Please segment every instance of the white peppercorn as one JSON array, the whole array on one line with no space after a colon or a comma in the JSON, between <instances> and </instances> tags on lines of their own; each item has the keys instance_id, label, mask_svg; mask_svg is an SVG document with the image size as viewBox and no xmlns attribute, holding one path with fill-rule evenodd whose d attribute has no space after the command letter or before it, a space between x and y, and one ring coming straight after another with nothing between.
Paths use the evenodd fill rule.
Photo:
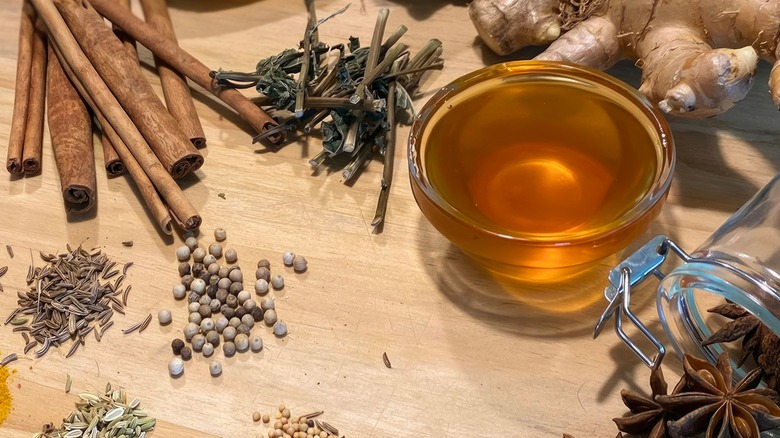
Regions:
<instances>
[{"instance_id":1,"label":"white peppercorn","mask_svg":"<svg viewBox=\"0 0 780 438\"><path fill-rule=\"evenodd\" d=\"M249 339L247 335L245 334L238 334L235 339L234 341L237 351L241 352L245 352L249 347Z\"/></svg>"},{"instance_id":2,"label":"white peppercorn","mask_svg":"<svg viewBox=\"0 0 780 438\"><path fill-rule=\"evenodd\" d=\"M207 269L206 267L208 273L213 276L217 277L217 280L221 279L218 275L220 268L221 268L219 264L215 262L208 265Z\"/></svg>"},{"instance_id":3,"label":"white peppercorn","mask_svg":"<svg viewBox=\"0 0 780 438\"><path fill-rule=\"evenodd\" d=\"M190 248L185 245L184 245L177 248L176 253L177 259L180 261L185 261L189 260L191 253L191 252Z\"/></svg>"},{"instance_id":4,"label":"white peppercorn","mask_svg":"<svg viewBox=\"0 0 780 438\"><path fill-rule=\"evenodd\" d=\"M190 341L193 337L195 335L199 332L200 328L198 324L193 323L189 323L184 327L183 332L184 336L187 341Z\"/></svg>"},{"instance_id":5,"label":"white peppercorn","mask_svg":"<svg viewBox=\"0 0 780 438\"><path fill-rule=\"evenodd\" d=\"M181 349L180 354L181 358L185 361L189 361L191 359L192 355L192 351L190 347L185 346Z\"/></svg>"},{"instance_id":6,"label":"white peppercorn","mask_svg":"<svg viewBox=\"0 0 780 438\"><path fill-rule=\"evenodd\" d=\"M251 312L251 310L257 306L256 302L252 299L251 298L244 301L243 306L243 307L247 312Z\"/></svg>"},{"instance_id":7,"label":"white peppercorn","mask_svg":"<svg viewBox=\"0 0 780 438\"><path fill-rule=\"evenodd\" d=\"M216 258L218 258L222 256L222 246L218 243L212 243L209 247L209 254L215 257Z\"/></svg>"},{"instance_id":8,"label":"white peppercorn","mask_svg":"<svg viewBox=\"0 0 780 438\"><path fill-rule=\"evenodd\" d=\"M250 314L255 322L258 322L263 320L263 316L264 312L261 307L257 306L250 311Z\"/></svg>"},{"instance_id":9,"label":"white peppercorn","mask_svg":"<svg viewBox=\"0 0 780 438\"><path fill-rule=\"evenodd\" d=\"M171 323L172 319L172 314L170 310L166 309L163 309L158 312L158 320L161 326L162 325L166 325Z\"/></svg>"},{"instance_id":10,"label":"white peppercorn","mask_svg":"<svg viewBox=\"0 0 780 438\"><path fill-rule=\"evenodd\" d=\"M236 250L232 248L228 248L225 252L225 259L227 263L234 263L236 262L238 258Z\"/></svg>"},{"instance_id":11,"label":"white peppercorn","mask_svg":"<svg viewBox=\"0 0 780 438\"><path fill-rule=\"evenodd\" d=\"M287 333L287 325L282 320L278 321L274 324L273 329L274 334L278 337L282 337L286 335Z\"/></svg>"},{"instance_id":12,"label":"white peppercorn","mask_svg":"<svg viewBox=\"0 0 780 438\"><path fill-rule=\"evenodd\" d=\"M234 269L230 271L228 277L231 281L240 283L243 282L243 274L241 270L239 269Z\"/></svg>"},{"instance_id":13,"label":"white peppercorn","mask_svg":"<svg viewBox=\"0 0 780 438\"><path fill-rule=\"evenodd\" d=\"M194 292L191 292L188 297L188 303L194 303L192 302L198 303L201 296L198 294Z\"/></svg>"},{"instance_id":14,"label":"white peppercorn","mask_svg":"<svg viewBox=\"0 0 780 438\"><path fill-rule=\"evenodd\" d=\"M233 282L228 278L220 278L218 283L217 283L219 288L227 290Z\"/></svg>"},{"instance_id":15,"label":"white peppercorn","mask_svg":"<svg viewBox=\"0 0 780 438\"><path fill-rule=\"evenodd\" d=\"M181 284L177 284L172 288L172 292L175 299L179 300L183 299L186 295L186 289L185 285Z\"/></svg>"},{"instance_id":16,"label":"white peppercorn","mask_svg":"<svg viewBox=\"0 0 780 438\"><path fill-rule=\"evenodd\" d=\"M226 317L222 316L215 321L215 329L218 333L222 333L227 326L228 328L228 320Z\"/></svg>"},{"instance_id":17,"label":"white peppercorn","mask_svg":"<svg viewBox=\"0 0 780 438\"><path fill-rule=\"evenodd\" d=\"M198 311L200 307L200 303L198 302L192 302L188 304L188 310L190 313Z\"/></svg>"},{"instance_id":18,"label":"white peppercorn","mask_svg":"<svg viewBox=\"0 0 780 438\"><path fill-rule=\"evenodd\" d=\"M241 319L242 324L247 326L251 329L254 325L254 319L251 314L245 314Z\"/></svg>"},{"instance_id":19,"label":"white peppercorn","mask_svg":"<svg viewBox=\"0 0 780 438\"><path fill-rule=\"evenodd\" d=\"M205 267L202 263L198 262L194 262L191 267L191 271L192 275L196 278L203 278L201 277L203 273L204 271L205 273Z\"/></svg>"},{"instance_id":20,"label":"white peppercorn","mask_svg":"<svg viewBox=\"0 0 780 438\"><path fill-rule=\"evenodd\" d=\"M219 279L217 276L211 275L208 279L208 283L211 287L212 286L218 287L218 283Z\"/></svg>"},{"instance_id":21,"label":"white peppercorn","mask_svg":"<svg viewBox=\"0 0 780 438\"><path fill-rule=\"evenodd\" d=\"M274 289L279 290L283 288L284 286L284 280L283 276L279 275L272 276L271 283L274 288Z\"/></svg>"},{"instance_id":22,"label":"white peppercorn","mask_svg":"<svg viewBox=\"0 0 780 438\"><path fill-rule=\"evenodd\" d=\"M197 312L194 312L190 313L188 318L188 322L191 323L195 324L199 326L202 320L202 316Z\"/></svg>"},{"instance_id":23,"label":"white peppercorn","mask_svg":"<svg viewBox=\"0 0 780 438\"><path fill-rule=\"evenodd\" d=\"M225 357L232 357L236 352L236 347L234 343L230 341L223 343L223 352Z\"/></svg>"},{"instance_id":24,"label":"white peppercorn","mask_svg":"<svg viewBox=\"0 0 780 438\"><path fill-rule=\"evenodd\" d=\"M271 280L270 279L270 270L267 268L263 267L256 269L255 275L256 279L263 279L267 281Z\"/></svg>"},{"instance_id":25,"label":"white peppercorn","mask_svg":"<svg viewBox=\"0 0 780 438\"><path fill-rule=\"evenodd\" d=\"M220 241L220 242L226 240L226 230L223 228L217 228L214 230L214 234L215 240Z\"/></svg>"},{"instance_id":26,"label":"white peppercorn","mask_svg":"<svg viewBox=\"0 0 780 438\"><path fill-rule=\"evenodd\" d=\"M245 334L247 335L251 333L251 327L247 326L247 325L242 323L236 328L238 333L241 334ZM253 323L254 325L254 320Z\"/></svg>"},{"instance_id":27,"label":"white peppercorn","mask_svg":"<svg viewBox=\"0 0 780 438\"><path fill-rule=\"evenodd\" d=\"M181 262L178 266L178 272L180 277L182 277L191 273L191 267L189 263L185 262Z\"/></svg>"},{"instance_id":28,"label":"white peppercorn","mask_svg":"<svg viewBox=\"0 0 780 438\"><path fill-rule=\"evenodd\" d=\"M209 366L210 374L214 377L218 377L222 372L222 367L221 363L217 361L213 361Z\"/></svg>"},{"instance_id":29,"label":"white peppercorn","mask_svg":"<svg viewBox=\"0 0 780 438\"><path fill-rule=\"evenodd\" d=\"M293 263L293 267L295 272L301 273L306 271L308 264L306 258L301 256L302 257L296 257L296 258Z\"/></svg>"},{"instance_id":30,"label":"white peppercorn","mask_svg":"<svg viewBox=\"0 0 780 438\"><path fill-rule=\"evenodd\" d=\"M199 297L198 302L201 305L209 305L211 300L211 298L207 295L203 295Z\"/></svg>"},{"instance_id":31,"label":"white peppercorn","mask_svg":"<svg viewBox=\"0 0 780 438\"><path fill-rule=\"evenodd\" d=\"M183 374L184 370L184 364L181 358L175 357L168 363L168 368L169 372L172 377L177 377Z\"/></svg>"},{"instance_id":32,"label":"white peppercorn","mask_svg":"<svg viewBox=\"0 0 780 438\"><path fill-rule=\"evenodd\" d=\"M261 308L265 311L276 308L275 307L275 303L273 298L267 296L262 299L261 304Z\"/></svg>"},{"instance_id":33,"label":"white peppercorn","mask_svg":"<svg viewBox=\"0 0 780 438\"><path fill-rule=\"evenodd\" d=\"M179 355L181 350L181 349L185 347L185 345L184 341L178 338L176 338L172 341L171 345L172 351L174 355Z\"/></svg>"},{"instance_id":34,"label":"white peppercorn","mask_svg":"<svg viewBox=\"0 0 780 438\"><path fill-rule=\"evenodd\" d=\"M238 303L242 305L246 300L250 299L251 296L249 292L245 290L241 290L237 295Z\"/></svg>"},{"instance_id":35,"label":"white peppercorn","mask_svg":"<svg viewBox=\"0 0 780 438\"><path fill-rule=\"evenodd\" d=\"M225 278L227 278L230 271L229 267L227 266L222 266L220 265L218 273L220 279Z\"/></svg>"},{"instance_id":36,"label":"white peppercorn","mask_svg":"<svg viewBox=\"0 0 780 438\"><path fill-rule=\"evenodd\" d=\"M186 239L190 237L195 237L195 235L194 231L190 230L186 231L182 234L182 236L185 240Z\"/></svg>"},{"instance_id":37,"label":"white peppercorn","mask_svg":"<svg viewBox=\"0 0 780 438\"><path fill-rule=\"evenodd\" d=\"M286 251L282 256L282 260L285 266L291 266L295 257L295 256L294 252L290 251Z\"/></svg>"},{"instance_id":38,"label":"white peppercorn","mask_svg":"<svg viewBox=\"0 0 780 438\"><path fill-rule=\"evenodd\" d=\"M217 313L218 313L222 304L218 299L214 298L210 302L209 306L212 312L212 314Z\"/></svg>"},{"instance_id":39,"label":"white peppercorn","mask_svg":"<svg viewBox=\"0 0 780 438\"><path fill-rule=\"evenodd\" d=\"M239 317L235 316L229 319L229 326L236 328L241 324L241 321Z\"/></svg>"},{"instance_id":40,"label":"white peppercorn","mask_svg":"<svg viewBox=\"0 0 780 438\"><path fill-rule=\"evenodd\" d=\"M257 268L265 268L270 269L270 264L269 260L265 259L260 259L257 264Z\"/></svg>"},{"instance_id":41,"label":"white peppercorn","mask_svg":"<svg viewBox=\"0 0 780 438\"><path fill-rule=\"evenodd\" d=\"M261 278L256 281L254 288L257 295L263 295L267 293L269 288L268 289L269 285L267 280Z\"/></svg>"},{"instance_id":42,"label":"white peppercorn","mask_svg":"<svg viewBox=\"0 0 780 438\"><path fill-rule=\"evenodd\" d=\"M229 341L233 341L238 333L235 327L231 326L229 326L224 329L222 334L223 338L226 342Z\"/></svg>"},{"instance_id":43,"label":"white peppercorn","mask_svg":"<svg viewBox=\"0 0 780 438\"><path fill-rule=\"evenodd\" d=\"M265 311L264 316L264 322L265 322L267 326L271 326L277 322L277 315L275 310L274 309L270 309Z\"/></svg>"},{"instance_id":44,"label":"white peppercorn","mask_svg":"<svg viewBox=\"0 0 780 438\"><path fill-rule=\"evenodd\" d=\"M194 335L191 341L192 349L197 352L201 351L203 346L206 342L205 336L201 334L198 334Z\"/></svg>"},{"instance_id":45,"label":"white peppercorn","mask_svg":"<svg viewBox=\"0 0 780 438\"><path fill-rule=\"evenodd\" d=\"M198 312L201 316L203 318L209 318L212 314L210 305L205 304L201 304L199 307Z\"/></svg>"},{"instance_id":46,"label":"white peppercorn","mask_svg":"<svg viewBox=\"0 0 780 438\"><path fill-rule=\"evenodd\" d=\"M218 333L214 330L212 330L207 333L206 334L206 341L213 346L218 346L220 342L220 337Z\"/></svg>"},{"instance_id":47,"label":"white peppercorn","mask_svg":"<svg viewBox=\"0 0 780 438\"><path fill-rule=\"evenodd\" d=\"M217 293L216 293L215 297L218 301L224 305L226 302L229 292L225 289L218 289Z\"/></svg>"},{"instance_id":48,"label":"white peppercorn","mask_svg":"<svg viewBox=\"0 0 780 438\"><path fill-rule=\"evenodd\" d=\"M240 319L240 318L244 316L247 312L243 307L237 307L235 310L235 314L234 316Z\"/></svg>"},{"instance_id":49,"label":"white peppercorn","mask_svg":"<svg viewBox=\"0 0 780 438\"><path fill-rule=\"evenodd\" d=\"M208 267L209 266L217 262L216 257L210 254L207 254L203 259L203 264Z\"/></svg>"},{"instance_id":50,"label":"white peppercorn","mask_svg":"<svg viewBox=\"0 0 780 438\"><path fill-rule=\"evenodd\" d=\"M200 326L200 328L202 333L207 333L215 328L215 323L213 319L211 318L205 318L201 321Z\"/></svg>"},{"instance_id":51,"label":"white peppercorn","mask_svg":"<svg viewBox=\"0 0 780 438\"><path fill-rule=\"evenodd\" d=\"M213 355L214 351L214 347L210 342L209 344L208 342L203 345L202 349L202 353L205 357L209 357Z\"/></svg>"},{"instance_id":52,"label":"white peppercorn","mask_svg":"<svg viewBox=\"0 0 780 438\"><path fill-rule=\"evenodd\" d=\"M255 336L251 339L250 343L250 347L253 352L258 352L262 350L263 346L263 342L261 337L259 336Z\"/></svg>"},{"instance_id":53,"label":"white peppercorn","mask_svg":"<svg viewBox=\"0 0 780 438\"><path fill-rule=\"evenodd\" d=\"M198 244L197 238L193 237L195 236L190 236L185 239L184 243L190 250L191 251L195 250L197 248Z\"/></svg>"},{"instance_id":54,"label":"white peppercorn","mask_svg":"<svg viewBox=\"0 0 780 438\"><path fill-rule=\"evenodd\" d=\"M204 280L198 278L193 280L190 286L190 289L194 292L199 294L203 294L206 288L206 284Z\"/></svg>"},{"instance_id":55,"label":"white peppercorn","mask_svg":"<svg viewBox=\"0 0 780 438\"><path fill-rule=\"evenodd\" d=\"M191 286L191 284L194 280L194 277L191 275L186 275L182 277L181 278L181 284L185 286L185 288L189 290Z\"/></svg>"},{"instance_id":56,"label":"white peppercorn","mask_svg":"<svg viewBox=\"0 0 780 438\"><path fill-rule=\"evenodd\" d=\"M194 262L197 263L205 264L204 261L205 256L206 258L206 253L204 249L199 247L198 247L192 250L192 257Z\"/></svg>"}]
</instances>

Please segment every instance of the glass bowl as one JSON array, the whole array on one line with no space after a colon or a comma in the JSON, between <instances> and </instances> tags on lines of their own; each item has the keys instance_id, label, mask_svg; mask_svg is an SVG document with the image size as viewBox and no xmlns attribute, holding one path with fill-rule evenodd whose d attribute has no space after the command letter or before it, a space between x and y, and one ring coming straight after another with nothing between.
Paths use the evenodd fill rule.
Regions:
<instances>
[{"instance_id":1,"label":"glass bowl","mask_svg":"<svg viewBox=\"0 0 780 438\"><path fill-rule=\"evenodd\" d=\"M408 148L411 187L417 204L430 223L464 253L491 271L517 278L543 278L545 270L575 272L623 248L645 231L660 211L669 189L675 164L674 144L670 130L660 111L632 87L603 72L568 63L545 61L515 61L487 67L466 75L445 86L426 103L412 125Z\"/></svg>"}]
</instances>

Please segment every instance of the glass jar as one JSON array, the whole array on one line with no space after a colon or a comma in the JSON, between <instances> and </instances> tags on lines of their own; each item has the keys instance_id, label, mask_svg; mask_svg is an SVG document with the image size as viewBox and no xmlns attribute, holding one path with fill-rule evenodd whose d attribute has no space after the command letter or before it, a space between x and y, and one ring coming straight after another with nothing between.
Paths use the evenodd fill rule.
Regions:
<instances>
[{"instance_id":1,"label":"glass jar","mask_svg":"<svg viewBox=\"0 0 780 438\"><path fill-rule=\"evenodd\" d=\"M728 342L705 345L708 338L730 320L707 310L729 301L740 306L755 317L776 335L780 333L780 174L778 174L719 228L697 249L689 255L665 236L656 237L612 270L609 275L610 284L604 292L610 303L595 328L596 336L602 330L606 321L615 315L615 329L621 339L650 367L658 367L666 351L663 344L637 317L630 309L631 289L651 275L661 279L656 298L657 310L666 335L678 355L687 354L705 359L713 363L724 350L730 353L735 379L739 379L757 365L748 360L744 366L737 363L740 352L735 350L740 342ZM647 354L625 334L622 328L623 322L629 322L651 341L657 350L654 356ZM667 275L660 271L670 254L678 255L682 262Z\"/></svg>"}]
</instances>

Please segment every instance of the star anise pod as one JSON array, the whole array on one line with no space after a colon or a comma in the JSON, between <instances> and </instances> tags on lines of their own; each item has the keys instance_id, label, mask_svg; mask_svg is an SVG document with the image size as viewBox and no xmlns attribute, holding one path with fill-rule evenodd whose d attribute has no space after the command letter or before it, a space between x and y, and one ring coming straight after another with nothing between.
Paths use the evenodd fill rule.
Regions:
<instances>
[{"instance_id":1,"label":"star anise pod","mask_svg":"<svg viewBox=\"0 0 780 438\"><path fill-rule=\"evenodd\" d=\"M780 408L777 404L778 396L776 391L766 388L757 388L761 380L762 370L757 368L734 385L732 378L732 369L728 355L725 351L718 359L716 367L705 361L686 355L684 361L684 374L671 396L656 396L655 401L669 411L679 413L682 417L667 424L669 435L675 438L692 436L706 430L706 438L730 436L734 438L759 438L760 431L769 430L780 426Z\"/></svg>"},{"instance_id":2,"label":"star anise pod","mask_svg":"<svg viewBox=\"0 0 780 438\"><path fill-rule=\"evenodd\" d=\"M633 435L648 433L648 438L666 438L666 423L670 418L670 412L662 406L655 402L655 397L661 395L667 395L668 387L660 367L651 372L650 380L651 394L649 398L634 394L624 388L620 393L624 403L629 409L631 413L623 417L613 419L620 431Z\"/></svg>"}]
</instances>

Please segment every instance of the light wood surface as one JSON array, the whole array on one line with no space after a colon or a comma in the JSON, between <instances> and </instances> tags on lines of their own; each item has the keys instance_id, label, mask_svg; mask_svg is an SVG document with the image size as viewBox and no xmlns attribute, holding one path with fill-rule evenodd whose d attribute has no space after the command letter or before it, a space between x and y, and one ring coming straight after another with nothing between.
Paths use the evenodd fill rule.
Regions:
<instances>
[{"instance_id":1,"label":"light wood surface","mask_svg":"<svg viewBox=\"0 0 780 438\"><path fill-rule=\"evenodd\" d=\"M119 262L134 262L126 281L133 285L126 316L116 315L116 325L98 344L92 337L72 358L64 359L66 349L54 350L38 361L29 355L12 364L13 412L0 429L0 437L29 437L48 421L57 424L72 410L78 392L95 390L110 382L138 398L159 421L155 437L259 437L266 429L251 420L252 411L268 412L281 402L298 412L324 410L326 420L348 437L475 436L555 437L567 432L579 437L613 437L617 432L610 419L623 413L619 389L645 390L649 371L609 330L593 341L592 328L605 303L601 295L607 272L622 256L611 257L574 282L532 286L506 284L477 269L424 219L411 196L405 157L406 127L399 130L395 177L386 224L380 234L371 229L382 165L373 161L349 187L341 181L340 172L312 174L308 159L320 150L318 139L292 144L273 154L251 143L247 125L202 90L195 90L196 104L208 141L203 168L182 182L187 194L203 216L202 244L212 243L214 227L224 227L247 278L251 278L257 259L270 258L276 272L283 272L288 286L277 297L277 310L291 331L285 339L276 339L265 326L254 328L265 340L266 350L223 359L224 373L219 379L208 376L208 360L197 354L179 380L168 377L169 345L187 321L186 303L173 301L170 288L177 282L175 251L182 238L168 239L158 232L126 176L109 180L99 171L97 213L84 218L66 217L47 132L42 175L17 179L0 174L0 265L9 265L0 299L2 319L14 308L30 263L43 264L37 253L63 251L66 243L101 248ZM658 221L632 248L656 234L665 233L691 251L773 176L780 161L780 118L767 93L768 66L762 63L751 95L724 116L706 120L671 120L678 149L677 171L669 199ZM284 0L170 0L172 19L181 45L212 68L251 70L258 60L299 43L307 18L303 2ZM410 29L403 40L416 52L429 37L443 40L446 69L429 75L416 102L418 108L438 88L464 73L501 60L479 43L462 1L364 0L321 28L321 40L335 42L356 34L368 45L378 8L391 7L388 30L405 23ZM12 110L20 0L0 1L0 155L5 156ZM162 328L155 322L142 334L122 335L120 330L163 308L173 310L174 324ZM654 309L653 286L633 300L654 331L661 331ZM280 263L284 250L293 250L309 259L309 271L298 276ZM23 340L7 326L0 327L0 355L22 352ZM625 62L611 72L637 86L639 70ZM327 0L317 2L321 17L347 3ZM67 373L74 379L71 394L63 393ZM160 94L159 82L149 67L144 71ZM675 357L669 357L670 375L680 366ZM152 56L141 48L141 58L148 67ZM384 366L382 352L387 352L393 369ZM6 243L14 248L13 260L4 251ZM506 59L532 56L530 51Z\"/></svg>"}]
</instances>

